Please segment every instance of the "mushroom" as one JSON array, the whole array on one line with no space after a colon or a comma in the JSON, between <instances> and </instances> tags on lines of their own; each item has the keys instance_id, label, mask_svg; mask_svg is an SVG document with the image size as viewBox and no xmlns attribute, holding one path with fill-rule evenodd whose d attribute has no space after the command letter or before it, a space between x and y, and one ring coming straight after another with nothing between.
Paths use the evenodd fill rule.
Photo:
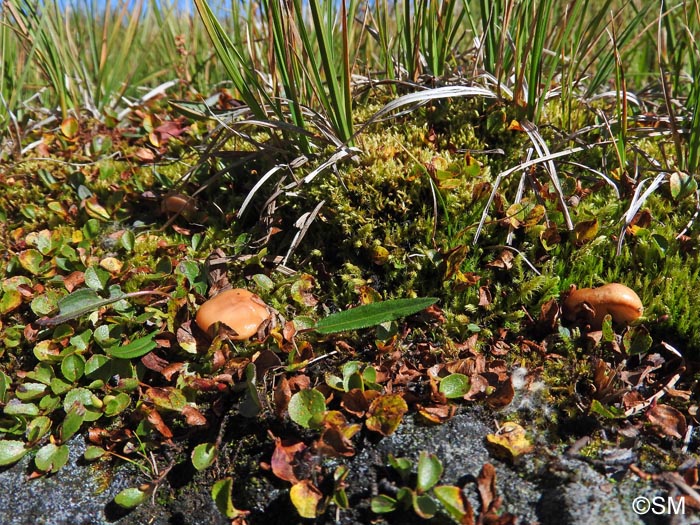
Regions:
<instances>
[{"instance_id":1,"label":"mushroom","mask_svg":"<svg viewBox=\"0 0 700 525\"><path fill-rule=\"evenodd\" d=\"M196 324L206 333L214 323L221 322L237 333L229 338L233 340L246 340L256 334L261 325L271 318L270 309L257 295L245 289L238 288L222 292L210 299L200 306L195 318Z\"/></svg>"},{"instance_id":2,"label":"mushroom","mask_svg":"<svg viewBox=\"0 0 700 525\"><path fill-rule=\"evenodd\" d=\"M603 320L606 315L610 314L614 323L621 324L627 324L641 317L643 310L643 305L638 295L632 290L626 286L618 283L610 283L597 288L588 288L578 289L573 284L562 304L563 316L570 321L583 321L590 325L591 329L598 330L602 327Z\"/></svg>"},{"instance_id":3,"label":"mushroom","mask_svg":"<svg viewBox=\"0 0 700 525\"><path fill-rule=\"evenodd\" d=\"M168 215L175 214L181 214L190 215L194 213L198 210L195 199L191 197L178 193L170 193L165 196L161 202L161 212Z\"/></svg>"}]
</instances>

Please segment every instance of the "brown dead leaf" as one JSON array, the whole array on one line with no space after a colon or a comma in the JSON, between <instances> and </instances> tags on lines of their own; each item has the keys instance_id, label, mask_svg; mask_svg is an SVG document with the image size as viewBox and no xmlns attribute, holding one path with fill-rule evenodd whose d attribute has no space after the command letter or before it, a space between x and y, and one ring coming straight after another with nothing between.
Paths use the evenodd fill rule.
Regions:
<instances>
[{"instance_id":1,"label":"brown dead leaf","mask_svg":"<svg viewBox=\"0 0 700 525\"><path fill-rule=\"evenodd\" d=\"M492 302L492 296L490 291L487 285L479 287L479 300L478 305L484 307L489 306Z\"/></svg>"},{"instance_id":2,"label":"brown dead leaf","mask_svg":"<svg viewBox=\"0 0 700 525\"><path fill-rule=\"evenodd\" d=\"M347 392L342 395L341 406L345 411L358 417L363 417L365 413L369 408L371 401L365 394L371 392L375 392L377 396L379 393L375 391L362 391L358 387Z\"/></svg>"},{"instance_id":3,"label":"brown dead leaf","mask_svg":"<svg viewBox=\"0 0 700 525\"><path fill-rule=\"evenodd\" d=\"M457 406L453 404L438 404L440 405L422 406L417 406L419 414L426 420L431 423L440 424L444 423L453 417L456 411Z\"/></svg>"},{"instance_id":4,"label":"brown dead leaf","mask_svg":"<svg viewBox=\"0 0 700 525\"><path fill-rule=\"evenodd\" d=\"M292 320L285 322L282 332L283 337L285 341L290 343L293 342L296 333L296 329L294 324Z\"/></svg>"},{"instance_id":5,"label":"brown dead leaf","mask_svg":"<svg viewBox=\"0 0 700 525\"><path fill-rule=\"evenodd\" d=\"M490 385L488 381L484 376L480 374L475 373L470 376L470 390L464 395L464 399L469 401L482 399L486 397L486 393Z\"/></svg>"},{"instance_id":6,"label":"brown dead leaf","mask_svg":"<svg viewBox=\"0 0 700 525\"><path fill-rule=\"evenodd\" d=\"M502 269L509 270L512 268L513 264L514 255L512 251L508 250L502 250L496 258L492 261L485 265L489 267Z\"/></svg>"},{"instance_id":7,"label":"brown dead leaf","mask_svg":"<svg viewBox=\"0 0 700 525\"><path fill-rule=\"evenodd\" d=\"M84 283L84 273L80 271L74 271L68 275L63 279L63 283L66 289L69 293L76 289Z\"/></svg>"},{"instance_id":8,"label":"brown dead leaf","mask_svg":"<svg viewBox=\"0 0 700 525\"><path fill-rule=\"evenodd\" d=\"M622 398L622 402L625 410L629 410L646 402L645 398L636 390L632 390L625 393Z\"/></svg>"},{"instance_id":9,"label":"brown dead leaf","mask_svg":"<svg viewBox=\"0 0 700 525\"><path fill-rule=\"evenodd\" d=\"M554 299L551 299L541 306L540 314L538 320L538 326L539 330L545 333L553 333L557 328L558 322L560 315L560 310L558 302Z\"/></svg>"},{"instance_id":10,"label":"brown dead leaf","mask_svg":"<svg viewBox=\"0 0 700 525\"><path fill-rule=\"evenodd\" d=\"M166 425L158 411L154 410L148 410L147 417L148 422L164 437L167 439L173 438L172 430Z\"/></svg>"},{"instance_id":11,"label":"brown dead leaf","mask_svg":"<svg viewBox=\"0 0 700 525\"><path fill-rule=\"evenodd\" d=\"M273 395L275 413L278 417L282 417L286 411L292 394L289 382L283 375L275 387Z\"/></svg>"},{"instance_id":12,"label":"brown dead leaf","mask_svg":"<svg viewBox=\"0 0 700 525\"><path fill-rule=\"evenodd\" d=\"M491 508L492 505L497 498L496 483L495 485L496 472L495 468L489 463L485 463L482 468L477 478L477 486L481 501L482 512L488 512Z\"/></svg>"},{"instance_id":13,"label":"brown dead leaf","mask_svg":"<svg viewBox=\"0 0 700 525\"><path fill-rule=\"evenodd\" d=\"M253 359L256 370L257 377L262 379L268 370L281 366L281 361L278 355L270 350L265 349L255 355Z\"/></svg>"},{"instance_id":14,"label":"brown dead leaf","mask_svg":"<svg viewBox=\"0 0 700 525\"><path fill-rule=\"evenodd\" d=\"M134 154L137 159L142 162L150 162L154 161L156 156L153 151L144 147L139 147Z\"/></svg>"},{"instance_id":15,"label":"brown dead leaf","mask_svg":"<svg viewBox=\"0 0 700 525\"><path fill-rule=\"evenodd\" d=\"M487 402L490 407L496 409L502 408L511 403L515 393L513 388L511 378L500 384L492 394L487 398Z\"/></svg>"},{"instance_id":16,"label":"brown dead leaf","mask_svg":"<svg viewBox=\"0 0 700 525\"><path fill-rule=\"evenodd\" d=\"M646 413L646 417L652 424L655 431L661 435L681 439L685 436L687 429L687 425L685 417L681 412L672 406L662 404L658 404L651 407Z\"/></svg>"},{"instance_id":17,"label":"brown dead leaf","mask_svg":"<svg viewBox=\"0 0 700 525\"><path fill-rule=\"evenodd\" d=\"M160 357L153 352L150 352L141 357L141 363L147 368L156 372L162 372L169 363L168 361Z\"/></svg>"},{"instance_id":18,"label":"brown dead leaf","mask_svg":"<svg viewBox=\"0 0 700 525\"><path fill-rule=\"evenodd\" d=\"M160 372L167 381L171 381L174 375L184 368L185 362L174 362L176 363L171 363L164 367Z\"/></svg>"},{"instance_id":19,"label":"brown dead leaf","mask_svg":"<svg viewBox=\"0 0 700 525\"><path fill-rule=\"evenodd\" d=\"M188 405L183 408L181 412L185 417L186 423L191 426L202 426L207 424L206 417L197 409L193 407Z\"/></svg>"},{"instance_id":20,"label":"brown dead leaf","mask_svg":"<svg viewBox=\"0 0 700 525\"><path fill-rule=\"evenodd\" d=\"M292 392L296 392L301 390L305 390L311 388L311 381L308 375L303 374L299 374L289 379L289 386Z\"/></svg>"}]
</instances>

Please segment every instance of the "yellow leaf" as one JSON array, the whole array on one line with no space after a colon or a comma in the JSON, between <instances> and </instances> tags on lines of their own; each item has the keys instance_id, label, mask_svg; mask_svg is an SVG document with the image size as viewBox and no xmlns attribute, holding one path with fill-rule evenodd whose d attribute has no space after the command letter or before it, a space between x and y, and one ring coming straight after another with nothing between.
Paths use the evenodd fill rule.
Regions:
<instances>
[{"instance_id":1,"label":"yellow leaf","mask_svg":"<svg viewBox=\"0 0 700 525\"><path fill-rule=\"evenodd\" d=\"M499 430L497 434L490 434L486 436L487 446L496 457L511 461L515 461L521 456L532 451L533 446L527 438L525 429L521 426L512 422L506 422Z\"/></svg>"},{"instance_id":2,"label":"yellow leaf","mask_svg":"<svg viewBox=\"0 0 700 525\"><path fill-rule=\"evenodd\" d=\"M63 135L70 139L74 138L77 134L79 130L79 125L77 119L73 117L69 117L62 121L60 128Z\"/></svg>"},{"instance_id":3,"label":"yellow leaf","mask_svg":"<svg viewBox=\"0 0 700 525\"><path fill-rule=\"evenodd\" d=\"M104 269L113 274L117 274L120 273L123 266L123 263L119 260L113 257L106 257L100 261L99 265Z\"/></svg>"},{"instance_id":4,"label":"yellow leaf","mask_svg":"<svg viewBox=\"0 0 700 525\"><path fill-rule=\"evenodd\" d=\"M93 218L104 221L109 221L111 218L109 214L103 206L98 202L96 197L94 196L84 200L85 209L88 215Z\"/></svg>"},{"instance_id":5,"label":"yellow leaf","mask_svg":"<svg viewBox=\"0 0 700 525\"><path fill-rule=\"evenodd\" d=\"M290 498L297 511L302 518L313 518L317 517L318 504L322 498L321 492L308 480L303 480L293 485L290 491Z\"/></svg>"}]
</instances>

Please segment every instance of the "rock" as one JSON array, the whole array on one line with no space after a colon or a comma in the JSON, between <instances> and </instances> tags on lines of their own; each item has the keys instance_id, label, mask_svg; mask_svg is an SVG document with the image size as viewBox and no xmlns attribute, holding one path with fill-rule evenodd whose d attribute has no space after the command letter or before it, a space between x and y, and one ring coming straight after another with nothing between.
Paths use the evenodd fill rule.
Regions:
<instances>
[{"instance_id":1,"label":"rock","mask_svg":"<svg viewBox=\"0 0 700 525\"><path fill-rule=\"evenodd\" d=\"M532 436L537 444L536 453L526 455L516 466L494 458L485 446L485 436L495 431L494 412L479 406L463 407L455 417L443 425L427 426L408 415L393 435L380 439L376 434L364 431L360 435L356 455L350 458L322 460L323 466L330 473L337 465L346 464L350 470L346 485L351 508L338 510L333 505L314 523L350 525L369 523L407 524L448 523L447 516L438 515L431 520L423 520L411 511L399 511L379 517L370 510L371 496L397 489L397 477L386 461L389 454L416 460L422 450L433 453L443 462L444 470L440 483L459 485L477 514L481 506L476 480L485 462L495 466L497 496L502 498L500 512L514 514L516 524L563 525L655 525L692 523L688 516L656 513L668 496L664 487L640 480L628 473L626 467L618 468L616 479L601 473L586 461L568 457L559 450L546 445L547 439ZM269 463L274 446L267 433L270 428L275 435L290 436L299 429L275 419L263 420L246 419L238 415L231 418L216 467L199 474L185 461L175 467L164 480L157 494L156 503L148 502L130 512L116 506L112 500L120 490L147 481L132 465L103 467L87 464L80 459L86 446L82 438L74 438L70 444L70 462L55 475L31 481L26 480L30 462L26 457L16 465L0 472L0 505L2 525L48 524L55 525L105 525L115 523L122 525L187 525L191 524L222 525L229 523L217 510L210 496L210 488L217 477L229 472L234 478L233 501L236 508L250 510L249 525L302 523L289 499L289 484L260 468L260 462ZM637 515L631 506L636 497L659 503L644 515Z\"/></svg>"}]
</instances>

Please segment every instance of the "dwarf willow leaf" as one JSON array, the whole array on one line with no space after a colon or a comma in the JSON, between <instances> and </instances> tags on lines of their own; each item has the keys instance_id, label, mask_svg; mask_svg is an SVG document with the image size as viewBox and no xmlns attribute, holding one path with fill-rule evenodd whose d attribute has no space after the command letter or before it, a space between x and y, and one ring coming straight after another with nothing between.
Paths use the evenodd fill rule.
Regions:
<instances>
[{"instance_id":1,"label":"dwarf willow leaf","mask_svg":"<svg viewBox=\"0 0 700 525\"><path fill-rule=\"evenodd\" d=\"M313 389L302 390L294 394L291 398L288 405L288 410L290 418L296 423L305 428L309 428L314 420L325 412L325 398L320 391Z\"/></svg>"},{"instance_id":2,"label":"dwarf willow leaf","mask_svg":"<svg viewBox=\"0 0 700 525\"><path fill-rule=\"evenodd\" d=\"M434 487L433 491L434 495L447 511L458 523L462 523L463 518L467 513L467 507L460 488L456 486L446 485Z\"/></svg>"},{"instance_id":3,"label":"dwarf willow leaf","mask_svg":"<svg viewBox=\"0 0 700 525\"><path fill-rule=\"evenodd\" d=\"M463 397L467 393L468 393L471 387L469 378L465 375L460 373L454 373L445 377L440 381L439 390L447 399L459 398Z\"/></svg>"},{"instance_id":4,"label":"dwarf willow leaf","mask_svg":"<svg viewBox=\"0 0 700 525\"><path fill-rule=\"evenodd\" d=\"M110 356L122 359L131 359L143 356L152 350L158 345L152 340L157 333L158 332L154 331L146 336L132 341L125 345L119 347L109 348L105 349L105 353Z\"/></svg>"},{"instance_id":5,"label":"dwarf willow leaf","mask_svg":"<svg viewBox=\"0 0 700 525\"><path fill-rule=\"evenodd\" d=\"M424 493L431 489L438 481L442 475L443 467L436 455L427 453L422 451L419 457L417 473L417 489L419 493Z\"/></svg>"},{"instance_id":6,"label":"dwarf willow leaf","mask_svg":"<svg viewBox=\"0 0 700 525\"><path fill-rule=\"evenodd\" d=\"M121 491L115 496L114 501L116 504L124 508L129 509L135 508L146 500L148 496L148 492L143 491L135 487L131 487Z\"/></svg>"},{"instance_id":7,"label":"dwarf willow leaf","mask_svg":"<svg viewBox=\"0 0 700 525\"><path fill-rule=\"evenodd\" d=\"M55 473L67 463L69 455L69 451L67 445L57 445L53 443L49 443L38 450L34 459L35 465L40 471Z\"/></svg>"},{"instance_id":8,"label":"dwarf willow leaf","mask_svg":"<svg viewBox=\"0 0 700 525\"><path fill-rule=\"evenodd\" d=\"M231 499L231 493L233 485L233 479L230 477L229 477L216 481L213 485L211 491L212 498L220 512L230 519L235 519L236 517L244 515L243 512L235 508Z\"/></svg>"},{"instance_id":9,"label":"dwarf willow leaf","mask_svg":"<svg viewBox=\"0 0 700 525\"><path fill-rule=\"evenodd\" d=\"M24 442L15 440L0 440L0 466L10 465L16 462L24 456L29 451L25 446Z\"/></svg>"},{"instance_id":10,"label":"dwarf willow leaf","mask_svg":"<svg viewBox=\"0 0 700 525\"><path fill-rule=\"evenodd\" d=\"M371 510L375 513L380 514L393 512L397 507L397 500L389 496L382 494L373 497L371 501Z\"/></svg>"},{"instance_id":11,"label":"dwarf willow leaf","mask_svg":"<svg viewBox=\"0 0 700 525\"><path fill-rule=\"evenodd\" d=\"M217 456L216 446L212 443L201 443L194 448L191 455L191 459L194 467L199 471L201 471L209 467L213 463Z\"/></svg>"},{"instance_id":12,"label":"dwarf willow leaf","mask_svg":"<svg viewBox=\"0 0 700 525\"><path fill-rule=\"evenodd\" d=\"M426 494L420 494L413 493L413 508L417 515L424 519L430 519L437 513L438 509L436 502L433 498Z\"/></svg>"},{"instance_id":13,"label":"dwarf willow leaf","mask_svg":"<svg viewBox=\"0 0 700 525\"><path fill-rule=\"evenodd\" d=\"M322 334L328 334L365 328L387 322L416 313L434 304L438 299L434 297L421 298L397 299L363 305L344 311L332 314L317 323L315 330Z\"/></svg>"},{"instance_id":14,"label":"dwarf willow leaf","mask_svg":"<svg viewBox=\"0 0 700 525\"><path fill-rule=\"evenodd\" d=\"M89 445L86 449L84 453L84 458L88 461L92 461L99 458L103 456L107 453L106 450L101 447L93 445Z\"/></svg>"}]
</instances>

